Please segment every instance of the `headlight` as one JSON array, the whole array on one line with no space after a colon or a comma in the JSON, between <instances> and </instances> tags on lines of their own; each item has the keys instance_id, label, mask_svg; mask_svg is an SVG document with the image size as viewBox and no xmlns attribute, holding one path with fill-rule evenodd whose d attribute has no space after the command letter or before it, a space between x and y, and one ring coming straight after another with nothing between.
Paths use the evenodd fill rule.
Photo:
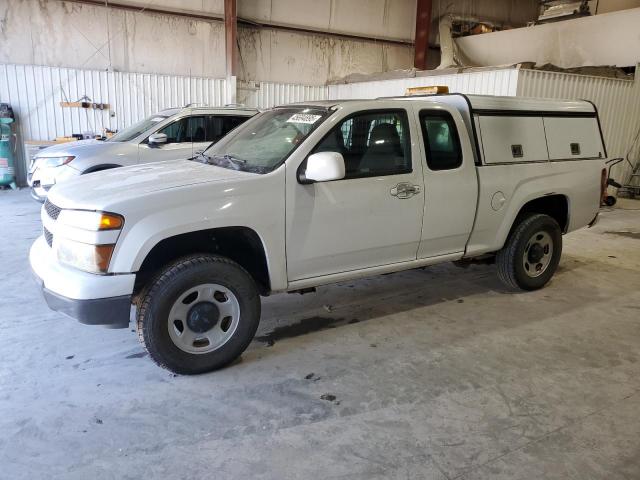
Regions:
<instances>
[{"instance_id":1,"label":"headlight","mask_svg":"<svg viewBox=\"0 0 640 480\"><path fill-rule=\"evenodd\" d=\"M69 265L81 270L93 273L107 273L109 264L115 245L116 244L102 245L97 245L87 244L71 240L64 238L57 240L57 253L58 261Z\"/></svg>"},{"instance_id":2,"label":"headlight","mask_svg":"<svg viewBox=\"0 0 640 480\"><path fill-rule=\"evenodd\" d=\"M90 231L116 230L121 229L124 224L124 217L113 213L75 210L62 210L58 218L58 222L68 226Z\"/></svg>"},{"instance_id":3,"label":"headlight","mask_svg":"<svg viewBox=\"0 0 640 480\"><path fill-rule=\"evenodd\" d=\"M36 157L34 160L34 167L44 168L57 167L70 163L71 161L75 159L75 156L63 156L59 157Z\"/></svg>"}]
</instances>

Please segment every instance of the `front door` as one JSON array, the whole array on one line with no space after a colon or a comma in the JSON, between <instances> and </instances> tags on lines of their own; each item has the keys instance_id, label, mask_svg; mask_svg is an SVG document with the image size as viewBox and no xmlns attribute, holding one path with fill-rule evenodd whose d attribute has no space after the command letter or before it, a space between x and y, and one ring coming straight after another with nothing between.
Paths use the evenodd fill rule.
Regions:
<instances>
[{"instance_id":1,"label":"front door","mask_svg":"<svg viewBox=\"0 0 640 480\"><path fill-rule=\"evenodd\" d=\"M167 142L163 144L150 144L146 138L138 147L138 153L139 163L146 163L166 160L187 159L193 156L192 138L196 133L199 121L204 125L204 116L186 116L176 120L154 133L164 133L167 137Z\"/></svg>"},{"instance_id":2,"label":"front door","mask_svg":"<svg viewBox=\"0 0 640 480\"><path fill-rule=\"evenodd\" d=\"M323 151L334 151L344 155L347 176L341 180L301 185L292 172L287 171L287 222L286 243L288 279L294 281L326 275L415 260L421 235L424 203L424 188L420 150L412 139L419 138L413 120L405 109L392 108L382 110L353 112L337 123L312 150L311 154ZM297 165L287 164L287 168L298 169Z\"/></svg>"}]
</instances>

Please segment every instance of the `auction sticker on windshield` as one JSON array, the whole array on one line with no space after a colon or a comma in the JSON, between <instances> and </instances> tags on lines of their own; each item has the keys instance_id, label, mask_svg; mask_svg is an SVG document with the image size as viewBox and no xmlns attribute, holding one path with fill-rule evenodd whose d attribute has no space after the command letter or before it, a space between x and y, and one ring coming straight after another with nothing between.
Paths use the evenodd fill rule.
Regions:
<instances>
[{"instance_id":1,"label":"auction sticker on windshield","mask_svg":"<svg viewBox=\"0 0 640 480\"><path fill-rule=\"evenodd\" d=\"M291 123L314 124L322 115L306 114L298 113L291 116L286 122Z\"/></svg>"}]
</instances>

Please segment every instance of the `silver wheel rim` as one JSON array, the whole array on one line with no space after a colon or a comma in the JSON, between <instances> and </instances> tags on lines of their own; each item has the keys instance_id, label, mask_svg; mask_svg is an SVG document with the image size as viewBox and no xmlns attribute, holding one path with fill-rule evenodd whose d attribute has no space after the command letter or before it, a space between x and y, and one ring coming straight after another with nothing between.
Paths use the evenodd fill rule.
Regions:
<instances>
[{"instance_id":1,"label":"silver wheel rim","mask_svg":"<svg viewBox=\"0 0 640 480\"><path fill-rule=\"evenodd\" d=\"M191 288L182 293L173 304L168 317L168 327L169 335L174 344L181 350L193 354L205 354L216 350L223 346L234 334L239 323L240 313L240 306L237 298L231 290L219 284L202 284Z\"/></svg>"},{"instance_id":2,"label":"silver wheel rim","mask_svg":"<svg viewBox=\"0 0 640 480\"><path fill-rule=\"evenodd\" d=\"M525 247L523 257L523 267L525 272L529 277L536 278L543 274L547 269L551 262L553 254L553 241L548 232L540 231L532 235Z\"/></svg>"}]
</instances>

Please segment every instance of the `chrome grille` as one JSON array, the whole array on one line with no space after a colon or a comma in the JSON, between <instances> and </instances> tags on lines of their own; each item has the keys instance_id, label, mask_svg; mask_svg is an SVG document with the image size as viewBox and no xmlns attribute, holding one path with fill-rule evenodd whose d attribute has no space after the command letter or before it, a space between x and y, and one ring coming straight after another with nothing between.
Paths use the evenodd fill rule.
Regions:
<instances>
[{"instance_id":1,"label":"chrome grille","mask_svg":"<svg viewBox=\"0 0 640 480\"><path fill-rule=\"evenodd\" d=\"M52 203L47 199L45 202L44 206L45 210L49 216L51 218L55 220L57 219L60 213L61 209Z\"/></svg>"},{"instance_id":2,"label":"chrome grille","mask_svg":"<svg viewBox=\"0 0 640 480\"><path fill-rule=\"evenodd\" d=\"M52 248L53 239L53 235L49 230L44 227L43 228L43 233L46 241L50 248L51 246Z\"/></svg>"}]
</instances>

